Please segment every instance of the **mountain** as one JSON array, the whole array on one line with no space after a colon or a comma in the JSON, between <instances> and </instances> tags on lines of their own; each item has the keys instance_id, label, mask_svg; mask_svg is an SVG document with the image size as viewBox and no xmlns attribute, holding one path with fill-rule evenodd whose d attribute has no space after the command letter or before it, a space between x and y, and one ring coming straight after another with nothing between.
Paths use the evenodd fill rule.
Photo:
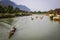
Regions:
<instances>
[{"instance_id":1,"label":"mountain","mask_svg":"<svg viewBox=\"0 0 60 40\"><path fill-rule=\"evenodd\" d=\"M17 7L22 10L25 11L30 11L30 9L24 5L18 5Z\"/></svg>"},{"instance_id":2,"label":"mountain","mask_svg":"<svg viewBox=\"0 0 60 40\"><path fill-rule=\"evenodd\" d=\"M30 11L30 9L24 5L18 5L13 2L9 0L0 0L0 5L6 6L11 5L14 7L17 7L21 10L26 11Z\"/></svg>"}]
</instances>

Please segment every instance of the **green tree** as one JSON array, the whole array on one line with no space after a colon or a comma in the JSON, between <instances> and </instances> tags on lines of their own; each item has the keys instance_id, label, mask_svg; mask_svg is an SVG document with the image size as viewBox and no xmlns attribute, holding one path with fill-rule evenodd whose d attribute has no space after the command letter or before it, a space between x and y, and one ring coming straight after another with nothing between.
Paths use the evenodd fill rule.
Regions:
<instances>
[{"instance_id":1,"label":"green tree","mask_svg":"<svg viewBox=\"0 0 60 40\"><path fill-rule=\"evenodd\" d=\"M16 13L20 12L20 9L16 7L15 9L14 9Z\"/></svg>"},{"instance_id":2,"label":"green tree","mask_svg":"<svg viewBox=\"0 0 60 40\"><path fill-rule=\"evenodd\" d=\"M12 13L13 11L13 6L9 5L8 7L7 5L7 11L8 13Z\"/></svg>"},{"instance_id":3,"label":"green tree","mask_svg":"<svg viewBox=\"0 0 60 40\"><path fill-rule=\"evenodd\" d=\"M0 5L0 13L4 12L3 11L3 7L4 6Z\"/></svg>"},{"instance_id":4,"label":"green tree","mask_svg":"<svg viewBox=\"0 0 60 40\"><path fill-rule=\"evenodd\" d=\"M40 11L36 12L40 14L42 12Z\"/></svg>"}]
</instances>

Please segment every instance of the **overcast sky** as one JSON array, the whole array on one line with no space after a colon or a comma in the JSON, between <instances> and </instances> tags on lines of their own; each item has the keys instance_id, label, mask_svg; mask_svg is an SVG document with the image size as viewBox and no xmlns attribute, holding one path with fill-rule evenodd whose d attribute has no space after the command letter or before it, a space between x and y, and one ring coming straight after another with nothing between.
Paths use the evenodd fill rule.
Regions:
<instances>
[{"instance_id":1,"label":"overcast sky","mask_svg":"<svg viewBox=\"0 0 60 40\"><path fill-rule=\"evenodd\" d=\"M19 5L24 5L31 9L33 11L38 11L38 10L42 11L46 11L51 9L60 8L60 0L10 0L12 1Z\"/></svg>"}]
</instances>

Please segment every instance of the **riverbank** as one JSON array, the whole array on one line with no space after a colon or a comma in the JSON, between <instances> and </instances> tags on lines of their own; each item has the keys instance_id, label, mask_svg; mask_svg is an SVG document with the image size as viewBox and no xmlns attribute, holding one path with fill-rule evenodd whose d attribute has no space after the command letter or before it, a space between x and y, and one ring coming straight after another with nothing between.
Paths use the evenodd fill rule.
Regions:
<instances>
[{"instance_id":1,"label":"riverbank","mask_svg":"<svg viewBox=\"0 0 60 40\"><path fill-rule=\"evenodd\" d=\"M49 16L51 20L56 21L60 21L60 15L58 14L54 15L56 14L50 14L47 16Z\"/></svg>"},{"instance_id":2,"label":"riverbank","mask_svg":"<svg viewBox=\"0 0 60 40\"><path fill-rule=\"evenodd\" d=\"M33 14L27 13L16 13L8 14L10 13L6 13L4 14L0 14L0 18L9 18L21 16L28 16Z\"/></svg>"},{"instance_id":3,"label":"riverbank","mask_svg":"<svg viewBox=\"0 0 60 40\"><path fill-rule=\"evenodd\" d=\"M12 25L12 22L15 21L11 18L6 18L4 19L0 19L0 22L6 23L10 25Z\"/></svg>"}]
</instances>

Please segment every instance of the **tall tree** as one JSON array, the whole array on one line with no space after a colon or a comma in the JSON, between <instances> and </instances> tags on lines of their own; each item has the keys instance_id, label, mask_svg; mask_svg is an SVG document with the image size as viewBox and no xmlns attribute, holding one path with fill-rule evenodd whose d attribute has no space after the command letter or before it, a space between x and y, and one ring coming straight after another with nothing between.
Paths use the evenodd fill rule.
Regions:
<instances>
[{"instance_id":1,"label":"tall tree","mask_svg":"<svg viewBox=\"0 0 60 40\"><path fill-rule=\"evenodd\" d=\"M9 5L7 8L7 12L10 13L14 12L13 11L13 6Z\"/></svg>"}]
</instances>

